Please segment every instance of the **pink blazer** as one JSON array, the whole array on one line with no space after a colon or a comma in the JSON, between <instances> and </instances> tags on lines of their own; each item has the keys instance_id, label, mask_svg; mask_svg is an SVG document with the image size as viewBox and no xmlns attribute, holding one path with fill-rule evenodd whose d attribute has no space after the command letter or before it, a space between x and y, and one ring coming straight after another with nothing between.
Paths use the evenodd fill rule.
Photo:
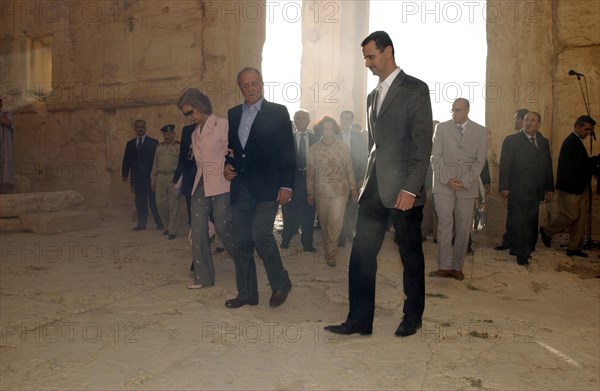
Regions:
<instances>
[{"instance_id":1,"label":"pink blazer","mask_svg":"<svg viewBox=\"0 0 600 391\"><path fill-rule=\"evenodd\" d=\"M222 194L230 191L230 182L224 178L224 167L228 144L228 120L211 115L207 120L202 130L197 126L195 130L192 134L192 146L197 168L197 171L191 195L194 194L201 177L203 178L204 192L206 197Z\"/></svg>"}]
</instances>

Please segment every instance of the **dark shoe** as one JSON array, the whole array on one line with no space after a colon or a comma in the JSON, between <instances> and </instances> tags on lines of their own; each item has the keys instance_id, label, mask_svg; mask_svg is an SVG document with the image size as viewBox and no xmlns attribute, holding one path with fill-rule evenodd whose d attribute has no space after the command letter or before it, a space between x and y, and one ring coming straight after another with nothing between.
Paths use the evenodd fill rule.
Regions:
<instances>
[{"instance_id":1,"label":"dark shoe","mask_svg":"<svg viewBox=\"0 0 600 391\"><path fill-rule=\"evenodd\" d=\"M571 257L573 256L577 256L585 258L588 258L588 254L579 249L575 249L577 250L567 250L567 255Z\"/></svg>"},{"instance_id":2,"label":"dark shoe","mask_svg":"<svg viewBox=\"0 0 600 391\"><path fill-rule=\"evenodd\" d=\"M272 308L276 308L278 307L286 301L288 294L291 290L292 286L291 282L288 282L285 286L273 292L269 302L269 306Z\"/></svg>"},{"instance_id":3,"label":"dark shoe","mask_svg":"<svg viewBox=\"0 0 600 391\"><path fill-rule=\"evenodd\" d=\"M450 278L454 277L454 273L453 270L438 270L436 271L431 271L428 276L435 277Z\"/></svg>"},{"instance_id":4,"label":"dark shoe","mask_svg":"<svg viewBox=\"0 0 600 391\"><path fill-rule=\"evenodd\" d=\"M245 299L241 299L237 297L236 298L227 300L225 303L225 307L232 309L235 309L243 306L246 305L254 306L258 304L258 299L253 300Z\"/></svg>"},{"instance_id":5,"label":"dark shoe","mask_svg":"<svg viewBox=\"0 0 600 391\"><path fill-rule=\"evenodd\" d=\"M467 255L471 255L475 253L474 252L471 246L468 246L467 249L466 253Z\"/></svg>"},{"instance_id":6,"label":"dark shoe","mask_svg":"<svg viewBox=\"0 0 600 391\"><path fill-rule=\"evenodd\" d=\"M176 238L176 235L172 234L169 234L168 237L169 240L172 240Z\"/></svg>"},{"instance_id":7,"label":"dark shoe","mask_svg":"<svg viewBox=\"0 0 600 391\"><path fill-rule=\"evenodd\" d=\"M164 230L162 234L163 235L168 235L169 233L169 231L168 230Z\"/></svg>"},{"instance_id":8,"label":"dark shoe","mask_svg":"<svg viewBox=\"0 0 600 391\"><path fill-rule=\"evenodd\" d=\"M280 245L280 248L283 249L288 249L289 247L289 241L282 241Z\"/></svg>"},{"instance_id":9,"label":"dark shoe","mask_svg":"<svg viewBox=\"0 0 600 391\"><path fill-rule=\"evenodd\" d=\"M542 228L541 226L539 231L541 235L542 241L546 247L551 247L551 237L545 233L543 226Z\"/></svg>"},{"instance_id":10,"label":"dark shoe","mask_svg":"<svg viewBox=\"0 0 600 391\"><path fill-rule=\"evenodd\" d=\"M317 252L317 249L312 246L308 247L304 247L303 250L304 252L315 253Z\"/></svg>"},{"instance_id":11,"label":"dark shoe","mask_svg":"<svg viewBox=\"0 0 600 391\"><path fill-rule=\"evenodd\" d=\"M453 270L453 276L455 279L460 281L464 280L464 273L461 271Z\"/></svg>"},{"instance_id":12,"label":"dark shoe","mask_svg":"<svg viewBox=\"0 0 600 391\"><path fill-rule=\"evenodd\" d=\"M517 257L517 263L520 265L525 266L529 265L529 263L528 259Z\"/></svg>"},{"instance_id":13,"label":"dark shoe","mask_svg":"<svg viewBox=\"0 0 600 391\"><path fill-rule=\"evenodd\" d=\"M495 246L494 249L498 251L502 251L508 249L510 249L510 247L504 244L500 244L502 245Z\"/></svg>"},{"instance_id":14,"label":"dark shoe","mask_svg":"<svg viewBox=\"0 0 600 391\"><path fill-rule=\"evenodd\" d=\"M220 247L216 247L213 253L214 254L219 254L224 252L225 251L224 248Z\"/></svg>"},{"instance_id":15,"label":"dark shoe","mask_svg":"<svg viewBox=\"0 0 600 391\"><path fill-rule=\"evenodd\" d=\"M395 335L398 336L403 337L412 335L416 334L417 330L421 328L422 326L422 322L420 319L418 322L412 321L406 320L408 319L403 319L402 321L395 332Z\"/></svg>"},{"instance_id":16,"label":"dark shoe","mask_svg":"<svg viewBox=\"0 0 600 391\"><path fill-rule=\"evenodd\" d=\"M133 231L139 231L144 230L147 228L143 227L137 226L133 228Z\"/></svg>"},{"instance_id":17,"label":"dark shoe","mask_svg":"<svg viewBox=\"0 0 600 391\"><path fill-rule=\"evenodd\" d=\"M351 321L350 320L338 325L329 325L324 327L324 329L333 333L345 335L357 334L364 335L372 335L372 326L363 326L359 325L356 321Z\"/></svg>"},{"instance_id":18,"label":"dark shoe","mask_svg":"<svg viewBox=\"0 0 600 391\"><path fill-rule=\"evenodd\" d=\"M159 230L164 230L164 226L162 225L157 225L156 229Z\"/></svg>"}]
</instances>

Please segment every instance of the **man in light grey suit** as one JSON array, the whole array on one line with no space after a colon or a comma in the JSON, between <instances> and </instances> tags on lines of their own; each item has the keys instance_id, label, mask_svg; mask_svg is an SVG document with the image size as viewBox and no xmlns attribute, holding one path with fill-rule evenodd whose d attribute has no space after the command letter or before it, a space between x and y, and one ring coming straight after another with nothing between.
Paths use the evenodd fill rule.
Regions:
<instances>
[{"instance_id":1,"label":"man in light grey suit","mask_svg":"<svg viewBox=\"0 0 600 391\"><path fill-rule=\"evenodd\" d=\"M452 105L452 119L437 125L434 133L431 163L433 170L433 192L435 200L435 206L438 217L438 261L439 269L430 273L432 277L456 278L458 280L464 280L464 274L462 270L473 219L474 203L479 194L479 178L486 162L487 140L487 133L486 129L468 118L470 105L468 100L463 98L457 98ZM455 231L454 236L454 245L452 244L453 226Z\"/></svg>"},{"instance_id":2,"label":"man in light grey suit","mask_svg":"<svg viewBox=\"0 0 600 391\"><path fill-rule=\"evenodd\" d=\"M326 330L340 334L371 335L375 306L375 289L378 254L382 245L390 218L394 224L403 270L403 286L406 297L403 308L404 316L394 335L405 336L415 334L422 325L422 317L425 302L424 261L420 230L425 190L424 185L431 152L432 132L432 117L429 91L427 83L408 75L396 65L393 44L388 34L379 30L365 38L361 44L366 66L379 78L378 88L367 97L369 159L367 170L359 199L356 233L352 246L349 268L349 296L350 306L346 321L342 324L326 326Z\"/></svg>"}]
</instances>

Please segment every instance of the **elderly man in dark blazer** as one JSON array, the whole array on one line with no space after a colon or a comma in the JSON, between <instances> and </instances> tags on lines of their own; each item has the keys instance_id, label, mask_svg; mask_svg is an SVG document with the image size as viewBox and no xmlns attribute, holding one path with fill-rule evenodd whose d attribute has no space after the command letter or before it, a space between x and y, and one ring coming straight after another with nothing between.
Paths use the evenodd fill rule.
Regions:
<instances>
[{"instance_id":1,"label":"elderly man in dark blazer","mask_svg":"<svg viewBox=\"0 0 600 391\"><path fill-rule=\"evenodd\" d=\"M563 142L559 155L556 185L559 209L559 214L552 219L547 226L540 228L542 240L546 247L551 247L551 237L569 228L569 240L567 250L567 256L589 257L587 253L583 252L579 247L585 233L588 210L588 202L590 195L590 181L594 167L594 160L589 157L584 141L590 134L594 132L595 120L586 115L579 117L574 124L574 130Z\"/></svg>"},{"instance_id":2,"label":"elderly man in dark blazer","mask_svg":"<svg viewBox=\"0 0 600 391\"><path fill-rule=\"evenodd\" d=\"M369 146L370 152L365 180L360 192L356 231L350 256L349 275L349 294L350 308L345 323L326 326L326 330L340 334L371 335L375 306L375 291L377 264L377 256L381 248L390 218L393 222L403 267L403 285L406 298L403 309L404 317L394 335L403 336L414 335L421 326L425 300L424 271L424 257L422 247L420 229L425 190L424 185L432 147L432 118L429 88L424 82L406 74L396 65L392 40L387 33L378 30L365 38L361 44L365 64L379 79L378 87L367 98Z\"/></svg>"},{"instance_id":3,"label":"elderly man in dark blazer","mask_svg":"<svg viewBox=\"0 0 600 391\"><path fill-rule=\"evenodd\" d=\"M234 258L238 296L225 302L225 307L232 308L258 304L258 293L256 269L253 254L255 248L263 261L271 288L273 292L269 304L272 308L280 306L286 299L292 286L288 273L283 265L277 244L273 234L273 226L279 205L285 205L291 201L296 173L296 154L290 116L285 106L266 101L263 96L263 79L259 70L248 67L238 72L237 83L244 97L244 103L229 110L228 114L229 126L229 146L230 152L226 160L225 178L231 180L230 198L232 207L233 233L235 244Z\"/></svg>"},{"instance_id":4,"label":"elderly man in dark blazer","mask_svg":"<svg viewBox=\"0 0 600 391\"><path fill-rule=\"evenodd\" d=\"M156 149L159 141L151 137L146 134L147 128L144 120L139 119L134 122L134 130L137 135L126 144L122 165L122 178L124 182L128 179L131 172L131 182L133 191L135 195L135 201L137 216L137 225L132 229L135 231L146 229L148 212L149 205L158 230L163 230L163 226L156 207L156 201L155 194L152 190L150 176L152 170Z\"/></svg>"},{"instance_id":5,"label":"elderly man in dark blazer","mask_svg":"<svg viewBox=\"0 0 600 391\"><path fill-rule=\"evenodd\" d=\"M507 136L502 145L500 161L499 190L504 198L508 198L508 212L512 226L508 229L512 233L511 254L516 256L517 264L525 266L529 264L528 260L537 235L537 231L539 216L539 202L543 200L550 201L554 191L552 162L548 140L537 131L542 118L537 112L530 112L525 115L523 131Z\"/></svg>"}]
</instances>

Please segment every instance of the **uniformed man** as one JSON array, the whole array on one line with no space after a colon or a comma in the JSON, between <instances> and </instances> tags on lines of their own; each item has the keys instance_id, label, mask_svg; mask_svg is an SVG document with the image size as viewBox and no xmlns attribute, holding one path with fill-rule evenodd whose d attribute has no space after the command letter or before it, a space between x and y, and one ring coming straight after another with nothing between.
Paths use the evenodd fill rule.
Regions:
<instances>
[{"instance_id":1,"label":"uniformed man","mask_svg":"<svg viewBox=\"0 0 600 391\"><path fill-rule=\"evenodd\" d=\"M163 135L164 141L157 146L154 162L151 175L151 185L156 194L156 203L158 211L165 228L163 235L168 235L169 240L174 239L179 225L180 205L180 194L178 186L172 183L172 179L178 164L180 149L180 142L175 140L175 125L169 124L160 128Z\"/></svg>"}]
</instances>

